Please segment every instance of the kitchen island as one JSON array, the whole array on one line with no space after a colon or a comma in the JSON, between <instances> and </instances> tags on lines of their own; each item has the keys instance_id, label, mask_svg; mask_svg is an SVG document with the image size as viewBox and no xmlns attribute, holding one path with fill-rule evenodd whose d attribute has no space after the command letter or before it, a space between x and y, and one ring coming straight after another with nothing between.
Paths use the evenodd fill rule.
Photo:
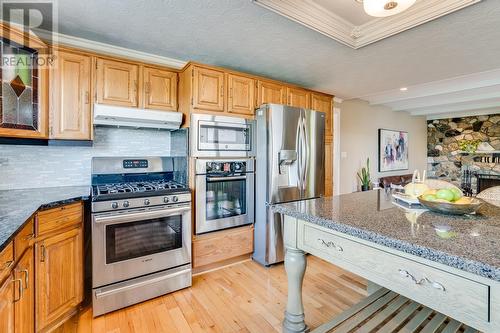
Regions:
<instances>
[{"instance_id":1,"label":"kitchen island","mask_svg":"<svg viewBox=\"0 0 500 333\"><path fill-rule=\"evenodd\" d=\"M391 202L390 196L383 191L369 191L332 197L275 205L272 210L285 215L284 236L286 251L285 262L289 283L287 308L283 325L285 332L306 332L301 294L302 280L306 267L305 253L310 253L367 279L374 286L381 286L474 328L486 332L500 332L500 208L487 204L483 205L476 215L458 216L447 216L419 209L414 210L398 207Z\"/></svg>"}]
</instances>

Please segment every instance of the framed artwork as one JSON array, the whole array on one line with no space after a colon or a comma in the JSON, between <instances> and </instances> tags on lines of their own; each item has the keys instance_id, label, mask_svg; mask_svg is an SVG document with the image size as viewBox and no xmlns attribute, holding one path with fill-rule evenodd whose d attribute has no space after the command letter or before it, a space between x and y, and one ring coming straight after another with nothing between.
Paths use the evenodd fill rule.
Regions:
<instances>
[{"instance_id":1,"label":"framed artwork","mask_svg":"<svg viewBox=\"0 0 500 333\"><path fill-rule=\"evenodd\" d=\"M409 169L408 140L408 133L403 131L399 131L383 129L379 129L378 137L379 149L379 172L393 171L400 170L405 170Z\"/></svg>"}]
</instances>

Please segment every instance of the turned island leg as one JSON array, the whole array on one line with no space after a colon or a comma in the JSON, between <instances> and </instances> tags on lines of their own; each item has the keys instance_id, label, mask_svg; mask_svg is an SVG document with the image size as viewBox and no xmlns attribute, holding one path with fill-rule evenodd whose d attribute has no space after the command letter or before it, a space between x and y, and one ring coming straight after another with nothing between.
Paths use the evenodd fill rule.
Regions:
<instances>
[{"instance_id":1,"label":"turned island leg","mask_svg":"<svg viewBox=\"0 0 500 333\"><path fill-rule=\"evenodd\" d=\"M297 248L287 247L285 257L285 269L287 274L288 284L288 293L287 304L285 312L285 317L283 321L283 333L300 333L309 332L309 329L305 323L304 318L304 311L302 297L302 285L306 267L306 260L305 253Z\"/></svg>"}]
</instances>

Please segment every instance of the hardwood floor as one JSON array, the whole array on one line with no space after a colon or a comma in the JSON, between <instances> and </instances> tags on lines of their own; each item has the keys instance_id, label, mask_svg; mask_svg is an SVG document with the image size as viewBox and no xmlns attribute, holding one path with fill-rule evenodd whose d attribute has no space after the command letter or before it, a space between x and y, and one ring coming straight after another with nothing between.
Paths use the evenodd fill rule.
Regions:
<instances>
[{"instance_id":1,"label":"hardwood floor","mask_svg":"<svg viewBox=\"0 0 500 333\"><path fill-rule=\"evenodd\" d=\"M281 322L286 302L287 285L285 272L282 264L267 269L250 260L193 277L193 287L179 291L93 319L90 309L83 313L80 318L67 323L59 332L127 333L131 332L166 333L211 332L281 332ZM304 284L304 299L306 320L311 329L318 326L354 304L366 295L366 285L364 280L339 268L309 255Z\"/></svg>"}]
</instances>

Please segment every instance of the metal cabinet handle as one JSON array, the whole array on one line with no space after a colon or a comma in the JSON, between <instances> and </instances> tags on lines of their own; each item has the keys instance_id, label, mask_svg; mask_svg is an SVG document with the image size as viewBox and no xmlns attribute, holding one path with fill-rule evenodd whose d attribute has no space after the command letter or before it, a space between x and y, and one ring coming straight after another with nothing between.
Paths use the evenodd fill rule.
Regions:
<instances>
[{"instance_id":1,"label":"metal cabinet handle","mask_svg":"<svg viewBox=\"0 0 500 333\"><path fill-rule=\"evenodd\" d=\"M17 282L19 282L18 289L18 293L19 297L15 299L14 298L14 302L19 302L17 301L21 300L23 292L22 281L21 279L14 279L10 281L15 284Z\"/></svg>"},{"instance_id":2,"label":"metal cabinet handle","mask_svg":"<svg viewBox=\"0 0 500 333\"><path fill-rule=\"evenodd\" d=\"M343 252L343 248L340 246L335 244L334 242L330 241L325 241L324 239L318 238L318 241L321 242L322 245L327 247L328 248L334 248L339 252Z\"/></svg>"},{"instance_id":3,"label":"metal cabinet handle","mask_svg":"<svg viewBox=\"0 0 500 333\"><path fill-rule=\"evenodd\" d=\"M145 85L145 92L146 94L150 94L150 82L146 82Z\"/></svg>"},{"instance_id":4,"label":"metal cabinet handle","mask_svg":"<svg viewBox=\"0 0 500 333\"><path fill-rule=\"evenodd\" d=\"M441 284L437 282L432 282L431 284L434 288L439 290L444 291L446 290L444 286Z\"/></svg>"},{"instance_id":5,"label":"metal cabinet handle","mask_svg":"<svg viewBox=\"0 0 500 333\"><path fill-rule=\"evenodd\" d=\"M46 254L45 246L43 245L40 246L41 250L41 256L40 260L41 262L45 262L45 258Z\"/></svg>"},{"instance_id":6,"label":"metal cabinet handle","mask_svg":"<svg viewBox=\"0 0 500 333\"><path fill-rule=\"evenodd\" d=\"M8 260L10 261L5 262L1 269L2 271L7 269L11 267L12 266L14 262L13 260Z\"/></svg>"},{"instance_id":7,"label":"metal cabinet handle","mask_svg":"<svg viewBox=\"0 0 500 333\"><path fill-rule=\"evenodd\" d=\"M416 279L412 274L405 270L399 269L399 272L401 276L405 277L409 277L416 285L420 285L424 283L426 280L426 278L423 278L419 280Z\"/></svg>"},{"instance_id":8,"label":"metal cabinet handle","mask_svg":"<svg viewBox=\"0 0 500 333\"><path fill-rule=\"evenodd\" d=\"M24 270L20 270L20 272L24 273L24 279L25 285L24 289L27 290L29 287L29 273L28 269L22 269Z\"/></svg>"},{"instance_id":9,"label":"metal cabinet handle","mask_svg":"<svg viewBox=\"0 0 500 333\"><path fill-rule=\"evenodd\" d=\"M35 234L33 233L30 234L23 239L25 240L30 240L34 238Z\"/></svg>"},{"instance_id":10,"label":"metal cabinet handle","mask_svg":"<svg viewBox=\"0 0 500 333\"><path fill-rule=\"evenodd\" d=\"M84 96L85 100L85 104L90 104L90 100L89 91L85 91L85 98Z\"/></svg>"}]
</instances>

